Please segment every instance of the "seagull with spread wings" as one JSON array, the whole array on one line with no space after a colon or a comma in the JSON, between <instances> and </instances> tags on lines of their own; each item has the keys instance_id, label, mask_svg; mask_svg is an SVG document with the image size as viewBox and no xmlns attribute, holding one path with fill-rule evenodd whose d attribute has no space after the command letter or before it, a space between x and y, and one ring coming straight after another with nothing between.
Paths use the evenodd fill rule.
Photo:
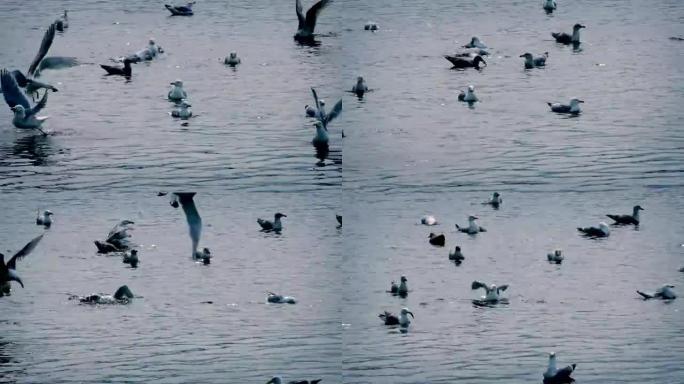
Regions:
<instances>
[{"instance_id":1,"label":"seagull with spread wings","mask_svg":"<svg viewBox=\"0 0 684 384\"><path fill-rule=\"evenodd\" d=\"M10 281L16 281L24 288L23 281L16 271L16 261L26 256L33 251L44 235L42 234L33 239L28 243L19 251L5 264L4 255L0 252L0 297L10 292Z\"/></svg>"},{"instance_id":2,"label":"seagull with spread wings","mask_svg":"<svg viewBox=\"0 0 684 384\"><path fill-rule=\"evenodd\" d=\"M321 0L316 3L307 11L306 15L303 14L303 8L300 0L296 0L296 11L298 19L298 28L296 34L294 35L294 39L300 42L309 43L314 42L314 31L317 19L322 9L324 8L332 2L332 0Z\"/></svg>"}]
</instances>

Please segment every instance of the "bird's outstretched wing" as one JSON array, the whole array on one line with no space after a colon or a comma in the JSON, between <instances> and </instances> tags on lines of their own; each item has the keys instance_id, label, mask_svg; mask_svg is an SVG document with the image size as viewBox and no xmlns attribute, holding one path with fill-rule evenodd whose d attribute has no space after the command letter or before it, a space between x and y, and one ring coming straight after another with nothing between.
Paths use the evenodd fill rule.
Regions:
<instances>
[{"instance_id":1,"label":"bird's outstretched wing","mask_svg":"<svg viewBox=\"0 0 684 384\"><path fill-rule=\"evenodd\" d=\"M298 19L298 29L302 29L305 25L306 23L306 19L304 15L303 14L303 9L302 7L301 0L296 0L296 11Z\"/></svg>"},{"instance_id":2,"label":"bird's outstretched wing","mask_svg":"<svg viewBox=\"0 0 684 384\"><path fill-rule=\"evenodd\" d=\"M314 98L316 110L318 115L320 116L321 107L320 104L317 94L314 88L312 87L311 86L311 90Z\"/></svg>"},{"instance_id":3,"label":"bird's outstretched wing","mask_svg":"<svg viewBox=\"0 0 684 384\"><path fill-rule=\"evenodd\" d=\"M7 264L7 269L16 269L16 260L24 257L33 251L44 235L42 234L31 240L29 243L28 243L19 251L11 258Z\"/></svg>"},{"instance_id":4,"label":"bird's outstretched wing","mask_svg":"<svg viewBox=\"0 0 684 384\"><path fill-rule=\"evenodd\" d=\"M36 114L46 106L47 101L48 91L46 90L43 96L36 105L32 108L28 110L27 109L26 116L36 115L34 114Z\"/></svg>"},{"instance_id":5,"label":"bird's outstretched wing","mask_svg":"<svg viewBox=\"0 0 684 384\"><path fill-rule=\"evenodd\" d=\"M508 287L508 285L506 284L504 285L500 285L502 286L497 287L497 290L500 292L505 291Z\"/></svg>"},{"instance_id":6,"label":"bird's outstretched wing","mask_svg":"<svg viewBox=\"0 0 684 384\"><path fill-rule=\"evenodd\" d=\"M193 256L194 258L194 253L197 249L200 240L202 229L202 221L194 202L193 198L196 193L194 192L175 192L174 194L177 196L179 201L186 216L186 218L189 228L189 233L192 241L193 249Z\"/></svg>"},{"instance_id":7,"label":"bird's outstretched wing","mask_svg":"<svg viewBox=\"0 0 684 384\"><path fill-rule=\"evenodd\" d=\"M320 13L322 9L332 2L332 0L320 0L309 9L306 14L306 27L313 33L316 24L317 18Z\"/></svg>"},{"instance_id":8,"label":"bird's outstretched wing","mask_svg":"<svg viewBox=\"0 0 684 384\"><path fill-rule=\"evenodd\" d=\"M487 285L484 283L477 281L473 281L471 285L471 289L476 289L483 288L487 289Z\"/></svg>"},{"instance_id":9,"label":"bird's outstretched wing","mask_svg":"<svg viewBox=\"0 0 684 384\"><path fill-rule=\"evenodd\" d=\"M44 35L42 40L41 45L36 55L30 65L28 71L29 76L33 76L35 71L38 67L40 63L47 54L54 40L56 27L55 22L49 26Z\"/></svg>"},{"instance_id":10,"label":"bird's outstretched wing","mask_svg":"<svg viewBox=\"0 0 684 384\"><path fill-rule=\"evenodd\" d=\"M342 109L342 99L340 99L334 106L332 110L325 116L325 125L327 126L328 123L334 119L341 113Z\"/></svg>"},{"instance_id":11,"label":"bird's outstretched wing","mask_svg":"<svg viewBox=\"0 0 684 384\"><path fill-rule=\"evenodd\" d=\"M30 104L28 99L20 89L15 78L10 72L3 68L0 72L0 86L2 89L4 98L9 107L12 108L18 105L22 105L25 110L30 110Z\"/></svg>"}]
</instances>

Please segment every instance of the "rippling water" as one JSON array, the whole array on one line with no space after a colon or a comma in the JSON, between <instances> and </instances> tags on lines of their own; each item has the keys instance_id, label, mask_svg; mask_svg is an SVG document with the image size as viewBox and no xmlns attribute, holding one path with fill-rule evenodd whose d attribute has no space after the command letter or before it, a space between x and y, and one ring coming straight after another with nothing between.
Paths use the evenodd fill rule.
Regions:
<instances>
[{"instance_id":1,"label":"rippling water","mask_svg":"<svg viewBox=\"0 0 684 384\"><path fill-rule=\"evenodd\" d=\"M48 138L13 129L10 110L0 107L1 252L10 254L41 231L31 222L36 209L51 208L57 220L35 252L17 265L27 286L0 300L0 382L263 382L276 373L288 379L322 377L325 383L540 383L549 350L557 351L560 364L578 363L575 379L583 383L683 383L684 333L681 300L642 302L633 290L651 290L668 281L681 293L684 231L683 43L669 38L682 35L683 5L679 1L560 2L558 12L546 16L538 2L338 0L319 17L320 47L301 47L292 41L296 20L292 2L201 1L193 18L170 18L159 5L92 1L55 3L10 0L0 4L3 15L1 66L26 70L48 23L65 8L70 10L70 28L56 38L50 54L78 57L85 65L43 74L42 79L60 88L48 101ZM157 190L199 190L196 201L205 224L202 242L216 255L210 268L191 263L185 218L156 195ZM330 103L343 96L345 112L332 124L330 156L321 161L310 144L314 131L302 108L311 101L311 85ZM123 217L137 221L132 239L141 246L141 267L130 270L116 257L97 255L92 243ZM151 35L167 51L158 61L134 65L132 81L104 76L97 64L142 48ZM577 237L575 226L596 224L607 213L628 213L634 203L645 207L641 228L614 228L609 239L594 241ZM476 34L493 50L485 70L452 70L442 55L452 53ZM141 298L126 306L94 308L68 301L69 294L111 292L125 282ZM186 127L169 117L168 82L182 78L196 115ZM481 294L469 290L472 279L509 285L507 306L475 309L469 301ZM376 315L383 310L397 311L405 305L417 315L406 335L382 326ZM458 268L447 261L448 249L430 247L426 240L430 230L446 233L448 248L460 244L467 260ZM567 31L578 21L586 25L579 52L553 43L550 31ZM575 95L586 101L578 118L549 114L546 101L566 101ZM279 236L259 233L255 219L286 212L285 231ZM454 223L464 223L468 214L477 214L488 231L473 238L455 232ZM547 68L523 71L520 53L549 53ZM360 73L374 90L361 101L344 93ZM412 290L406 299L390 297L384 290L404 273ZM267 289L298 297L295 307L264 304ZM473 83L481 100L471 108L455 100L458 91ZM499 211L478 204L497 190L505 202ZM560 266L546 264L545 254L562 247L567 260ZM243 63L234 71L218 61L231 51L237 51ZM434 213L443 223L434 229L416 225L420 215ZM335 229L334 212L345 215L345 231ZM362 30L367 19L380 24L377 34ZM343 173L341 129L346 133Z\"/></svg>"}]
</instances>

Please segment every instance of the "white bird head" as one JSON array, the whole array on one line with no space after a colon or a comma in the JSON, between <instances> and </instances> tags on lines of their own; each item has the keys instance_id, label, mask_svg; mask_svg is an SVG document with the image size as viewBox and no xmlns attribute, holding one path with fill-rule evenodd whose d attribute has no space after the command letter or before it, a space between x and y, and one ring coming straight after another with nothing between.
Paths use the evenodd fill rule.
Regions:
<instances>
[{"instance_id":1,"label":"white bird head","mask_svg":"<svg viewBox=\"0 0 684 384\"><path fill-rule=\"evenodd\" d=\"M469 85L468 87L468 91L470 92L474 92L474 87L473 85Z\"/></svg>"},{"instance_id":2,"label":"white bird head","mask_svg":"<svg viewBox=\"0 0 684 384\"><path fill-rule=\"evenodd\" d=\"M468 217L468 221L471 222L473 222L479 218L473 215L469 215Z\"/></svg>"},{"instance_id":3,"label":"white bird head","mask_svg":"<svg viewBox=\"0 0 684 384\"><path fill-rule=\"evenodd\" d=\"M490 287L490 291L492 291L496 292L497 288L496 284L491 284Z\"/></svg>"},{"instance_id":4,"label":"white bird head","mask_svg":"<svg viewBox=\"0 0 684 384\"><path fill-rule=\"evenodd\" d=\"M319 102L320 106L324 106L325 105L325 101L323 99L319 99Z\"/></svg>"},{"instance_id":5,"label":"white bird head","mask_svg":"<svg viewBox=\"0 0 684 384\"><path fill-rule=\"evenodd\" d=\"M400 314L402 315L400 316L406 317L408 313L409 314L414 318L414 314L407 308L406 307L402 308Z\"/></svg>"},{"instance_id":6,"label":"white bird head","mask_svg":"<svg viewBox=\"0 0 684 384\"><path fill-rule=\"evenodd\" d=\"M19 104L11 108L11 109L15 114L19 115L23 115L25 114L25 110L23 106Z\"/></svg>"},{"instance_id":7,"label":"white bird head","mask_svg":"<svg viewBox=\"0 0 684 384\"><path fill-rule=\"evenodd\" d=\"M191 107L191 103L190 105L187 101L183 100L180 105L182 109L183 108L186 109L186 108Z\"/></svg>"},{"instance_id":8,"label":"white bird head","mask_svg":"<svg viewBox=\"0 0 684 384\"><path fill-rule=\"evenodd\" d=\"M578 106L579 103L584 103L584 101L579 99L575 97L573 97L570 101L570 105L573 106Z\"/></svg>"}]
</instances>

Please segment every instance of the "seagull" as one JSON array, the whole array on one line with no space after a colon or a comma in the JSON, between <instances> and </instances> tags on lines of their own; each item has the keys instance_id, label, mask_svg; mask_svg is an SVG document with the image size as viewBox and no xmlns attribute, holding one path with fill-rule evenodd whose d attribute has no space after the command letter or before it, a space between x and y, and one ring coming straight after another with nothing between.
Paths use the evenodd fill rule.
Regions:
<instances>
[{"instance_id":1,"label":"seagull","mask_svg":"<svg viewBox=\"0 0 684 384\"><path fill-rule=\"evenodd\" d=\"M545 52L543 56L534 57L531 53L527 52L518 56L526 59L524 65L526 69L532 69L532 68L545 66L546 59L548 58L548 52Z\"/></svg>"},{"instance_id":2,"label":"seagull","mask_svg":"<svg viewBox=\"0 0 684 384\"><path fill-rule=\"evenodd\" d=\"M134 296L131 290L125 284L117 289L114 295L100 294L94 294L87 296L81 297L77 297L81 303L88 304L127 304Z\"/></svg>"},{"instance_id":3,"label":"seagull","mask_svg":"<svg viewBox=\"0 0 684 384\"><path fill-rule=\"evenodd\" d=\"M193 112L187 109L192 106L189 104L184 100L178 105L178 107L171 112L172 117L175 117L183 119L187 119L191 117Z\"/></svg>"},{"instance_id":4,"label":"seagull","mask_svg":"<svg viewBox=\"0 0 684 384\"><path fill-rule=\"evenodd\" d=\"M102 69L104 69L107 73L107 75L118 75L128 77L132 75L130 63L131 65L131 60L127 58L123 60L124 67L121 67L105 65L100 65Z\"/></svg>"},{"instance_id":5,"label":"seagull","mask_svg":"<svg viewBox=\"0 0 684 384\"><path fill-rule=\"evenodd\" d=\"M379 28L377 23L370 21L368 21L364 26L364 30L377 31Z\"/></svg>"},{"instance_id":6,"label":"seagull","mask_svg":"<svg viewBox=\"0 0 684 384\"><path fill-rule=\"evenodd\" d=\"M62 32L66 29L68 28L68 19L67 10L64 10L64 13L57 19L56 19L54 23L56 27L56 30Z\"/></svg>"},{"instance_id":7,"label":"seagull","mask_svg":"<svg viewBox=\"0 0 684 384\"><path fill-rule=\"evenodd\" d=\"M64 57L58 56L46 57L47 54L54 40L56 28L57 28L56 23L54 23L49 26L44 35L38 52L31 63L28 70L28 75L34 77L38 77L43 69L55 69L74 66L78 64L78 61L73 57Z\"/></svg>"},{"instance_id":8,"label":"seagull","mask_svg":"<svg viewBox=\"0 0 684 384\"><path fill-rule=\"evenodd\" d=\"M584 101L577 98L572 98L569 105L566 105L558 103L551 103L547 102L548 106L550 107L552 112L558 113L578 115L581 111L578 103L584 103Z\"/></svg>"},{"instance_id":9,"label":"seagull","mask_svg":"<svg viewBox=\"0 0 684 384\"><path fill-rule=\"evenodd\" d=\"M435 225L439 224L438 223L435 217L431 215L426 215L422 217L421 218L420 223L423 225L431 226Z\"/></svg>"},{"instance_id":10,"label":"seagull","mask_svg":"<svg viewBox=\"0 0 684 384\"><path fill-rule=\"evenodd\" d=\"M639 205L633 207L633 215L613 215L611 214L605 215L615 221L615 224L629 225L630 224L636 225L638 226L640 222L639 211L644 209Z\"/></svg>"},{"instance_id":11,"label":"seagull","mask_svg":"<svg viewBox=\"0 0 684 384\"><path fill-rule=\"evenodd\" d=\"M444 234L441 234L437 235L433 233L429 233L429 243L436 246L444 246L445 244L445 238Z\"/></svg>"},{"instance_id":12,"label":"seagull","mask_svg":"<svg viewBox=\"0 0 684 384\"><path fill-rule=\"evenodd\" d=\"M5 294L9 294L10 289L9 282L12 281L17 281L23 289L24 287L23 281L16 271L16 260L26 256L33 251L44 235L42 234L33 239L20 250L5 264L4 255L0 252L0 297Z\"/></svg>"},{"instance_id":13,"label":"seagull","mask_svg":"<svg viewBox=\"0 0 684 384\"><path fill-rule=\"evenodd\" d=\"M471 285L471 289L475 290L481 288L485 289L486 295L481 298L481 302L482 301L490 303L495 303L500 301L500 292L505 291L508 287L508 285L502 285L498 287L493 284L488 286L484 283L478 281L474 281Z\"/></svg>"},{"instance_id":14,"label":"seagull","mask_svg":"<svg viewBox=\"0 0 684 384\"><path fill-rule=\"evenodd\" d=\"M342 227L342 216L336 214L336 219L339 225L338 224L338 228Z\"/></svg>"},{"instance_id":15,"label":"seagull","mask_svg":"<svg viewBox=\"0 0 684 384\"><path fill-rule=\"evenodd\" d=\"M257 222L261 227L263 231L272 231L279 232L282 230L282 226L281 217L288 217L281 213L276 213L274 216L274 220L273 222L259 218L258 217Z\"/></svg>"},{"instance_id":16,"label":"seagull","mask_svg":"<svg viewBox=\"0 0 684 384\"><path fill-rule=\"evenodd\" d=\"M104 242L98 241L94 241L99 253L121 252L126 250L130 247L130 243L127 239L132 236L127 231L132 230L131 225L135 223L130 220L123 220L115 225L109 232Z\"/></svg>"},{"instance_id":17,"label":"seagull","mask_svg":"<svg viewBox=\"0 0 684 384\"><path fill-rule=\"evenodd\" d=\"M32 102L40 98L39 90L41 89L50 90L54 92L58 92L58 89L51 85L46 83L41 82L31 78L27 78L20 70L14 70L10 72L14 77L17 83L20 88L24 88L27 95L31 96ZM1 88L0 91L1 94Z\"/></svg>"},{"instance_id":18,"label":"seagull","mask_svg":"<svg viewBox=\"0 0 684 384\"><path fill-rule=\"evenodd\" d=\"M459 265L465 258L462 253L461 250L460 246L456 246L453 252L450 251L449 256L449 260L455 261Z\"/></svg>"},{"instance_id":19,"label":"seagull","mask_svg":"<svg viewBox=\"0 0 684 384\"><path fill-rule=\"evenodd\" d=\"M271 303L284 304L284 303L289 304L296 304L296 300L294 297L288 296L279 295L272 292L268 292L267 302Z\"/></svg>"},{"instance_id":20,"label":"seagull","mask_svg":"<svg viewBox=\"0 0 684 384\"><path fill-rule=\"evenodd\" d=\"M457 224L456 223L456 228L458 231L472 235L476 234L480 232L486 232L486 229L477 225L474 221L478 219L478 217L472 215L468 216L468 218L469 223L467 227L461 227Z\"/></svg>"},{"instance_id":21,"label":"seagull","mask_svg":"<svg viewBox=\"0 0 684 384\"><path fill-rule=\"evenodd\" d=\"M474 36L468 44L464 45L463 48L475 48L486 49L487 47L486 45L479 40L479 38Z\"/></svg>"},{"instance_id":22,"label":"seagull","mask_svg":"<svg viewBox=\"0 0 684 384\"><path fill-rule=\"evenodd\" d=\"M478 99L475 93L473 85L469 85L466 91L461 91L458 96L458 100L464 102L473 103L478 101Z\"/></svg>"},{"instance_id":23,"label":"seagull","mask_svg":"<svg viewBox=\"0 0 684 384\"><path fill-rule=\"evenodd\" d=\"M576 364L570 365L559 370L556 366L556 357L554 352L549 353L549 360L547 370L543 374L543 384L562 384L573 383L575 380L570 376L576 368Z\"/></svg>"},{"instance_id":24,"label":"seagull","mask_svg":"<svg viewBox=\"0 0 684 384\"><path fill-rule=\"evenodd\" d=\"M138 262L139 264L138 251L134 249L129 252L131 253L125 253L123 257L123 263L128 264L133 268L137 268Z\"/></svg>"},{"instance_id":25,"label":"seagull","mask_svg":"<svg viewBox=\"0 0 684 384\"><path fill-rule=\"evenodd\" d=\"M224 64L234 67L240 64L242 60L238 57L236 52L230 52L229 57L224 58Z\"/></svg>"},{"instance_id":26,"label":"seagull","mask_svg":"<svg viewBox=\"0 0 684 384\"><path fill-rule=\"evenodd\" d=\"M604 222L600 222L598 227L578 227L577 230L583 234L589 237L607 237L611 234L608 225Z\"/></svg>"},{"instance_id":27,"label":"seagull","mask_svg":"<svg viewBox=\"0 0 684 384\"><path fill-rule=\"evenodd\" d=\"M36 219L36 225L41 225L45 227L46 228L50 228L51 225L53 221L52 218L53 213L48 210L46 210L41 213L42 212L38 211Z\"/></svg>"},{"instance_id":28,"label":"seagull","mask_svg":"<svg viewBox=\"0 0 684 384\"><path fill-rule=\"evenodd\" d=\"M314 31L316 24L317 18L323 8L330 4L333 0L321 0L316 3L307 11L306 16L304 16L301 0L296 0L296 12L298 19L298 29L294 37L295 40L302 42L309 43L313 42L314 36Z\"/></svg>"},{"instance_id":29,"label":"seagull","mask_svg":"<svg viewBox=\"0 0 684 384\"><path fill-rule=\"evenodd\" d=\"M490 205L495 208L499 208L503 201L499 193L498 192L494 192L491 199L482 203L485 205Z\"/></svg>"},{"instance_id":30,"label":"seagull","mask_svg":"<svg viewBox=\"0 0 684 384\"><path fill-rule=\"evenodd\" d=\"M554 0L545 0L543 5L543 9L549 13L553 12L557 7L556 1Z\"/></svg>"},{"instance_id":31,"label":"seagull","mask_svg":"<svg viewBox=\"0 0 684 384\"><path fill-rule=\"evenodd\" d=\"M26 97L20 90L14 77L9 71L3 68L0 72L0 86L3 91L3 95L6 102L14 114L12 122L15 127L23 129L36 129L45 135L47 134L41 128L42 123L49 117L46 116L37 116L37 113L41 111L46 105L47 101L48 92L46 91L42 98L35 106L31 108L29 101Z\"/></svg>"},{"instance_id":32,"label":"seagull","mask_svg":"<svg viewBox=\"0 0 684 384\"><path fill-rule=\"evenodd\" d=\"M552 253L547 254L547 258L549 262L557 264L561 264L564 258L562 255L562 250L558 249L557 249Z\"/></svg>"},{"instance_id":33,"label":"seagull","mask_svg":"<svg viewBox=\"0 0 684 384\"><path fill-rule=\"evenodd\" d=\"M192 16L193 14L192 6L195 4L195 1L191 1L193 2L189 2L185 5L178 6L174 6L167 4L165 4L165 8L171 12L172 16Z\"/></svg>"},{"instance_id":34,"label":"seagull","mask_svg":"<svg viewBox=\"0 0 684 384\"><path fill-rule=\"evenodd\" d=\"M369 90L367 85L363 77L359 76L357 78L357 82L352 88L352 92L356 94L359 98L363 97L364 93L368 91Z\"/></svg>"},{"instance_id":35,"label":"seagull","mask_svg":"<svg viewBox=\"0 0 684 384\"><path fill-rule=\"evenodd\" d=\"M162 53L164 52L162 48L156 44L154 39L150 39L148 42L148 46L144 48L133 54L119 60L121 61L127 58L133 63L137 63L143 61L149 61L155 58L158 53Z\"/></svg>"},{"instance_id":36,"label":"seagull","mask_svg":"<svg viewBox=\"0 0 684 384\"><path fill-rule=\"evenodd\" d=\"M580 29L585 28L585 26L578 23L573 26L573 31L572 36L566 33L556 32L550 34L555 38L556 42L567 45L572 44L580 44Z\"/></svg>"},{"instance_id":37,"label":"seagull","mask_svg":"<svg viewBox=\"0 0 684 384\"><path fill-rule=\"evenodd\" d=\"M187 98L187 94L185 90L183 88L183 82L179 79L178 79L173 82L169 84L173 86L172 88L168 93L168 99L171 101L180 101Z\"/></svg>"},{"instance_id":38,"label":"seagull","mask_svg":"<svg viewBox=\"0 0 684 384\"><path fill-rule=\"evenodd\" d=\"M202 220L199 214L194 201L193 198L196 194L195 192L173 192L171 204L175 209L180 204L185 214L189 230L190 237L192 241L192 251L191 255L193 260L201 260L205 265L210 263L211 254L208 248L204 248L200 252L198 249L198 245L200 240L202 229Z\"/></svg>"},{"instance_id":39,"label":"seagull","mask_svg":"<svg viewBox=\"0 0 684 384\"><path fill-rule=\"evenodd\" d=\"M327 125L341 113L342 109L342 98L333 106L333 108L330 113L326 113L324 108L325 102L321 103L322 100L319 100L316 91L312 86L311 90L314 98L315 103L314 105L318 112L316 116L321 123L323 128L327 131Z\"/></svg>"},{"instance_id":40,"label":"seagull","mask_svg":"<svg viewBox=\"0 0 684 384\"><path fill-rule=\"evenodd\" d=\"M645 299L645 300L650 299L657 298L665 300L674 300L677 296L673 290L674 285L665 284L661 287L651 294L642 292L643 291L635 291Z\"/></svg>"},{"instance_id":41,"label":"seagull","mask_svg":"<svg viewBox=\"0 0 684 384\"><path fill-rule=\"evenodd\" d=\"M398 285L393 281L392 281L390 290L389 292L394 295L397 295L402 297L406 297L408 293L407 281L406 277L402 275L400 279L400 284Z\"/></svg>"},{"instance_id":42,"label":"seagull","mask_svg":"<svg viewBox=\"0 0 684 384\"><path fill-rule=\"evenodd\" d=\"M445 55L444 57L450 62L451 62L454 68L467 68L472 67L476 69L481 70L480 63L487 65L486 61L479 55L472 57L465 57L453 55Z\"/></svg>"},{"instance_id":43,"label":"seagull","mask_svg":"<svg viewBox=\"0 0 684 384\"><path fill-rule=\"evenodd\" d=\"M404 328L407 328L411 322L407 315L410 314L412 318L415 318L413 313L407 308L402 308L399 317L389 312L385 311L377 316L383 320L385 325L399 325Z\"/></svg>"},{"instance_id":44,"label":"seagull","mask_svg":"<svg viewBox=\"0 0 684 384\"><path fill-rule=\"evenodd\" d=\"M320 383L323 379L309 380L297 380L284 383L281 377L277 376L275 376L269 381L265 384L316 384Z\"/></svg>"}]
</instances>

